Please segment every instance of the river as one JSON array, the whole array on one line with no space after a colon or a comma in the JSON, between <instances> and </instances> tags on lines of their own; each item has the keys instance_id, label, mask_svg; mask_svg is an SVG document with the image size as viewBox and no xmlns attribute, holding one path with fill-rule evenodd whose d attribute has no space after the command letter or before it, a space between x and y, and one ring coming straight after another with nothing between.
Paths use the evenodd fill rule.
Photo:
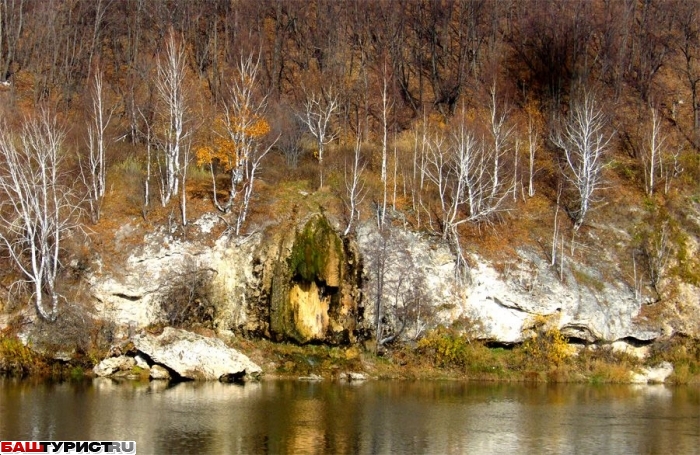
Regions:
<instances>
[{"instance_id":1,"label":"river","mask_svg":"<svg viewBox=\"0 0 700 455\"><path fill-rule=\"evenodd\" d=\"M506 454L647 453L700 454L700 387L520 384L447 382L368 381L363 383L305 382L269 380L244 386L216 383L117 382L105 379L53 383L0 379L0 440L136 440L138 454L250 454L265 453L284 454L347 453Z\"/></svg>"}]
</instances>

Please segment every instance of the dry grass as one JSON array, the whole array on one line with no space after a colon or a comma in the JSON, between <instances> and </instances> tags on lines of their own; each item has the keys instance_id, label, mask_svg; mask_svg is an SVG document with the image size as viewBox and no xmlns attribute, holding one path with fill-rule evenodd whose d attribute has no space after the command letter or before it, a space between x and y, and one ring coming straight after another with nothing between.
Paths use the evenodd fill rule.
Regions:
<instances>
[{"instance_id":1,"label":"dry grass","mask_svg":"<svg viewBox=\"0 0 700 455\"><path fill-rule=\"evenodd\" d=\"M639 366L639 362L630 356L614 354L607 349L587 350L552 363L547 356L533 357L523 346L510 349L488 347L480 342L460 343L446 332L438 332L432 338L434 342L421 344L416 348L405 345L392 347L383 356L376 356L372 350L364 350L358 346L345 348L313 345L301 346L285 343L237 338L231 340L232 346L244 353L261 366L268 377L297 377L315 374L331 380L346 371L362 372L372 377L388 379L447 379L520 382L579 383L629 383L631 371ZM689 368L681 368L674 377L677 382L688 376Z\"/></svg>"}]
</instances>

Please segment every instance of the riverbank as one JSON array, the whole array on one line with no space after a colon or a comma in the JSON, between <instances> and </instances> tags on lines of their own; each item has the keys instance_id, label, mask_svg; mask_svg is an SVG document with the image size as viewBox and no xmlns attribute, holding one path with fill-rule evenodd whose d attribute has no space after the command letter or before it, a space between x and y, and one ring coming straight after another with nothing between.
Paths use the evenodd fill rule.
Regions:
<instances>
[{"instance_id":1,"label":"riverbank","mask_svg":"<svg viewBox=\"0 0 700 455\"><path fill-rule=\"evenodd\" d=\"M599 346L550 345L547 341L527 343L511 347L491 347L479 341L468 342L439 332L425 338L412 346L405 345L389 348L377 355L371 346L342 348L317 345L303 346L259 340L236 339L232 346L243 352L263 368L266 377L291 378L317 376L327 379L335 379L347 372L361 373L371 378L405 380L436 380L440 379L517 382L576 383L600 383L621 384L635 382L634 374L669 361L674 367L674 371L665 382L676 384L700 384L700 365L697 341L686 339L676 339L664 346L652 347L648 359L640 359L626 353L613 351L611 347Z\"/></svg>"},{"instance_id":2,"label":"riverbank","mask_svg":"<svg viewBox=\"0 0 700 455\"><path fill-rule=\"evenodd\" d=\"M369 378L403 380L435 380L439 379L520 382L573 383L628 383L645 380L633 374L668 362L673 366L673 372L664 382L676 384L700 384L700 346L696 340L678 336L665 342L652 345L645 349L646 357L641 359L629 351L625 352L608 345L593 345L587 346L570 344L556 331L544 332L524 343L508 347L494 347L477 340L471 340L451 329L437 328L415 343L384 347L378 351L372 343L342 347L323 345L301 345L238 337L224 337L227 344L247 356L262 368L265 378L293 379L302 377L332 380L342 377L347 373L359 373ZM39 353L26 346L17 337L6 335L0 337L0 374L19 377L75 378L92 375L92 367L108 354L105 349L95 349L87 353L74 353L69 356L55 353ZM139 377L137 370L133 376Z\"/></svg>"}]
</instances>

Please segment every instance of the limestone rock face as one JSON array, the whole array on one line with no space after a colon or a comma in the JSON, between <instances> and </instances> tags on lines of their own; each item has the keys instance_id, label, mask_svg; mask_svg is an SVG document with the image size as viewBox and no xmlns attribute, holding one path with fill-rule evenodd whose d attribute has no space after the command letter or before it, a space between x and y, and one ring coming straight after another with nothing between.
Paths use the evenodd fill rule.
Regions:
<instances>
[{"instance_id":1,"label":"limestone rock face","mask_svg":"<svg viewBox=\"0 0 700 455\"><path fill-rule=\"evenodd\" d=\"M256 318L257 299L253 295L258 286L255 275L255 253L260 250L261 235L253 235L240 240L223 235L214 242L183 241L162 230L141 236L127 225L115 233L117 248L121 239L141 246L128 248L133 251L122 263L110 262L109 267L97 266L89 278L90 291L96 303L96 311L100 316L112 321L124 330L132 330L164 321L159 306L165 290L183 276L183 272L188 268L211 271L211 301L217 306L213 326L222 329L258 330L262 323ZM218 222L216 216L206 216L192 222L192 230L199 228L204 236Z\"/></svg>"},{"instance_id":2,"label":"limestone rock face","mask_svg":"<svg viewBox=\"0 0 700 455\"><path fill-rule=\"evenodd\" d=\"M457 285L455 271L455 256L444 242L400 228L393 228L388 241L384 274L384 292L380 320L386 333L399 332L403 321L409 321L403 329L403 337L413 338L430 326L440 323L448 325L460 318L478 338L507 343L517 343L523 341L537 315L547 316L568 338L588 343L629 339L645 342L658 338L662 333L661 327L639 317L642 306L624 282L606 280L595 271L580 264L567 271L563 280L545 259L536 251L523 249L497 267L475 253L468 254L468 273L462 285ZM376 257L381 246L385 244L373 223L367 223L358 227L357 240L363 257L365 282L369 301L376 301L376 278L378 273ZM364 317L366 325L376 322L375 305L368 305ZM405 303L416 302L412 308L407 313Z\"/></svg>"},{"instance_id":3,"label":"limestone rock face","mask_svg":"<svg viewBox=\"0 0 700 455\"><path fill-rule=\"evenodd\" d=\"M579 266L579 275L587 277L591 285L580 284L580 280L570 274L562 282L543 259L532 251L520 250L518 258L511 261L505 273L499 271L479 257L473 257L474 266L471 271L471 284L467 289L462 305L466 314L481 321L486 336L502 342L520 342L536 314L549 316L566 337L590 343L601 340L612 341L628 338L644 341L653 340L661 334L659 328L639 323L635 320L643 304L637 301L624 283L609 282L597 277L595 271Z\"/></svg>"},{"instance_id":4,"label":"limestone rock face","mask_svg":"<svg viewBox=\"0 0 700 455\"><path fill-rule=\"evenodd\" d=\"M325 216L317 214L299 224L293 221L284 226L276 226L244 238L223 235L213 243L180 240L163 231L148 234L142 239L131 237L139 235L126 226L115 234L117 238L128 238L130 243L143 243L121 264L109 264L116 272L96 267L89 279L90 289L96 303L96 312L101 316L116 323L123 338L128 338L139 329L155 323L169 323L162 313L160 303L168 299L166 291L182 279L187 267L206 271L211 276L209 301L216 307L211 327L217 330L305 343L310 341L334 344L346 344L355 341L362 293L359 286L360 266L359 253L353 242L340 237ZM192 223L192 230L199 226L203 233L218 221L205 217Z\"/></svg>"},{"instance_id":5,"label":"limestone rock face","mask_svg":"<svg viewBox=\"0 0 700 455\"><path fill-rule=\"evenodd\" d=\"M416 339L436 324L449 325L459 319L481 338L504 343L522 342L537 315L544 315L571 340L587 343L627 340L640 345L676 331L693 336L700 332L700 293L695 285L660 283L676 290L676 300L668 303L662 318L646 319L643 309L650 302L638 299L626 280L623 271L614 269L619 258L600 249L600 261L609 265L605 275L590 265L568 262L562 276L539 249L523 247L494 264L474 251L467 252L468 272L460 285L456 282L454 253L440 239L398 227L392 228L390 237L382 238L373 221L359 225L353 238L342 238L326 216L318 213L300 221L290 220L241 239L223 235L215 241L183 241L161 230L136 240L137 231L125 225L114 237L128 239L128 244L142 242L123 264L110 264L110 271L95 268L89 282L97 314L118 324L130 336L137 329L162 320L159 304L163 299L162 292L189 263L212 272L212 301L217 307L211 328L300 343L350 344L373 336L379 323L383 338ZM207 232L218 222L216 216L194 221L191 228ZM383 297L377 298L377 275L384 275ZM383 267L379 253L385 251Z\"/></svg>"},{"instance_id":6,"label":"limestone rock face","mask_svg":"<svg viewBox=\"0 0 700 455\"><path fill-rule=\"evenodd\" d=\"M251 361L248 357L227 346L220 339L204 337L184 330L167 327L160 336L146 334L138 335L133 338L134 345L137 350L147 355L154 363L163 365L174 371L183 378L198 380L218 380L227 381L233 378L244 379L257 379L263 370Z\"/></svg>"}]
</instances>

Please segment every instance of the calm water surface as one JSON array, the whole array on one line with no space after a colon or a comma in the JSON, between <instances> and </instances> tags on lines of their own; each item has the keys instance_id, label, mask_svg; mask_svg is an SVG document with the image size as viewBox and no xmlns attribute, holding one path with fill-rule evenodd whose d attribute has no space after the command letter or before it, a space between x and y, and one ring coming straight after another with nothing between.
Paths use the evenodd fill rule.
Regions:
<instances>
[{"instance_id":1,"label":"calm water surface","mask_svg":"<svg viewBox=\"0 0 700 455\"><path fill-rule=\"evenodd\" d=\"M117 382L106 379L79 382L41 383L0 379L0 440L136 440L139 454L336 453L520 454L524 453L589 454L700 454L700 387L555 385L524 385L447 382L371 382L353 384L270 381L242 386L216 383L181 383L170 387L161 383Z\"/></svg>"}]
</instances>

